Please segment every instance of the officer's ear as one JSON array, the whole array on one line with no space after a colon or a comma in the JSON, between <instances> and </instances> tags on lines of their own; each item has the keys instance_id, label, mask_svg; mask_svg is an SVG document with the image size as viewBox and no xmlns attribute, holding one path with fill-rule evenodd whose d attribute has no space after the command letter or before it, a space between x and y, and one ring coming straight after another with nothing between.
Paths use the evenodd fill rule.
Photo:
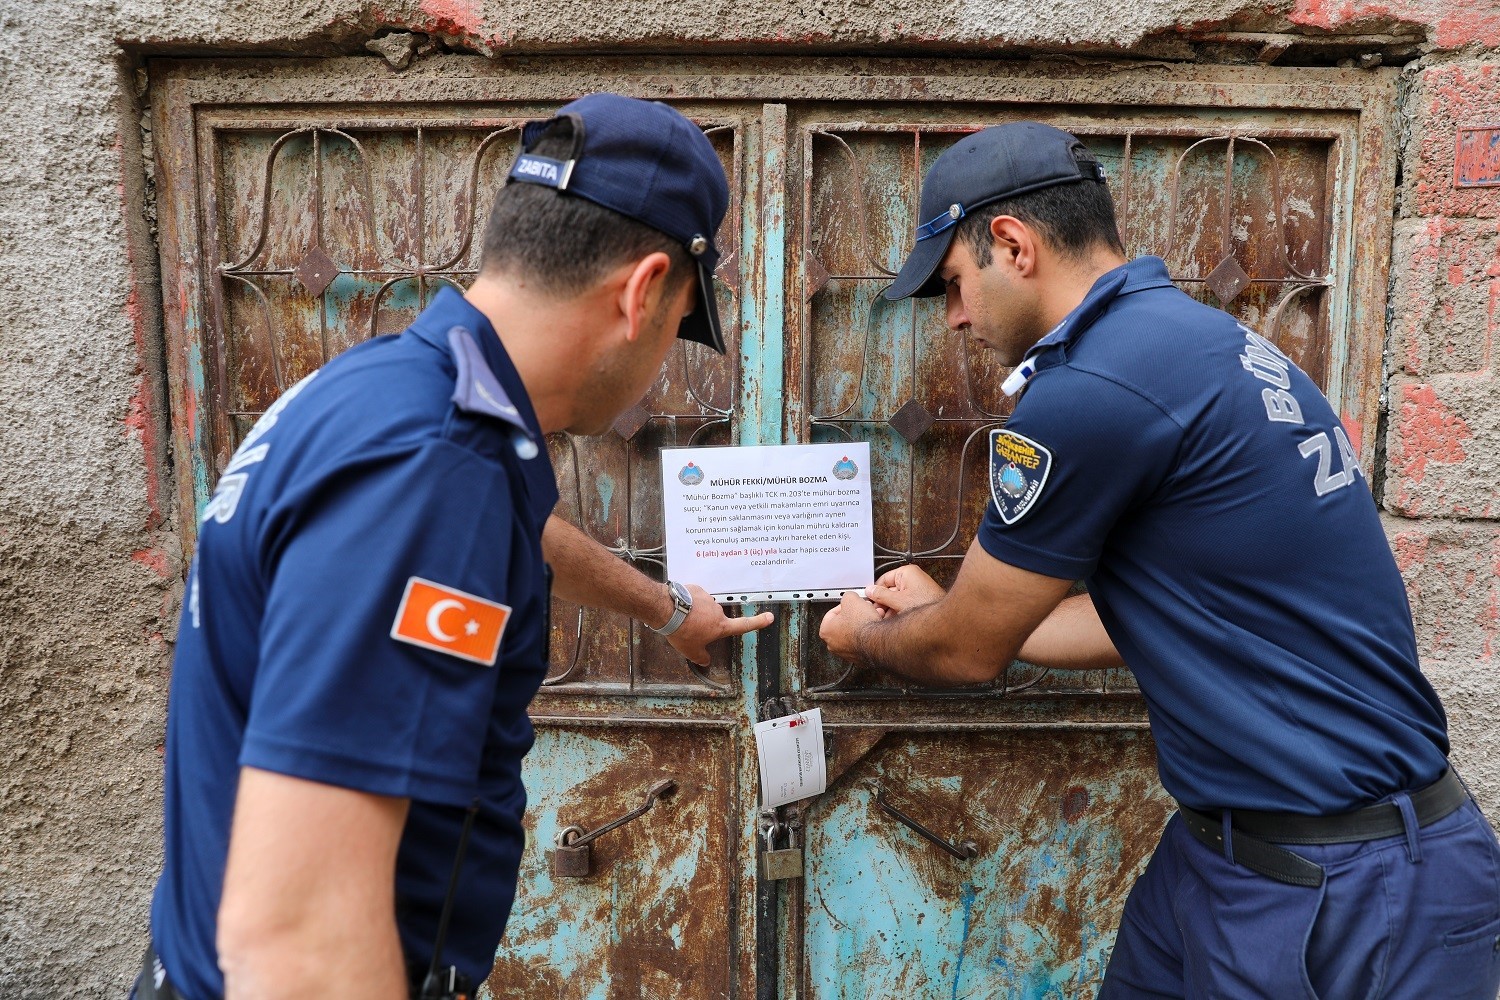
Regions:
<instances>
[{"instance_id":1,"label":"officer's ear","mask_svg":"<svg viewBox=\"0 0 1500 1000\"><path fill-rule=\"evenodd\" d=\"M989 230L992 242L992 256L996 264L1003 266L1015 276L1022 277L1030 276L1035 271L1038 246L1036 233L1030 226L1013 216L1001 215L990 221Z\"/></svg>"},{"instance_id":2,"label":"officer's ear","mask_svg":"<svg viewBox=\"0 0 1500 1000\"><path fill-rule=\"evenodd\" d=\"M662 309L671 259L665 252L655 251L637 261L626 276L618 294L618 304L625 327L625 340L633 342L638 340L647 321Z\"/></svg>"}]
</instances>

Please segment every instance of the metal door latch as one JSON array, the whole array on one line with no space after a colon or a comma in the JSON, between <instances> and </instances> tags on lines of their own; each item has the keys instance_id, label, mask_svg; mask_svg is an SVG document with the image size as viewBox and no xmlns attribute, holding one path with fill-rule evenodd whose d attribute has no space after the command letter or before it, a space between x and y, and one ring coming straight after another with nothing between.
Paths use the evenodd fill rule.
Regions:
<instances>
[{"instance_id":1,"label":"metal door latch","mask_svg":"<svg viewBox=\"0 0 1500 1000\"><path fill-rule=\"evenodd\" d=\"M884 790L876 788L875 801L880 809L897 820L922 837L959 860L972 860L979 852L977 844L972 840L965 840L954 844L931 830L890 803L886 798Z\"/></svg>"},{"instance_id":2,"label":"metal door latch","mask_svg":"<svg viewBox=\"0 0 1500 1000\"><path fill-rule=\"evenodd\" d=\"M578 825L569 825L560 830L555 838L555 847L552 853L552 869L554 877L575 878L588 877L592 872L592 842L602 835L620 827L648 812L658 800L668 797L676 791L677 783L672 779L664 779L652 785L647 791L645 799L641 805L615 820L591 832Z\"/></svg>"},{"instance_id":3,"label":"metal door latch","mask_svg":"<svg viewBox=\"0 0 1500 1000\"><path fill-rule=\"evenodd\" d=\"M804 877L804 855L801 847L797 842L796 828L780 822L772 822L764 825L762 831L764 846L760 856L760 875L765 882ZM778 849L776 845L784 833L786 846Z\"/></svg>"}]
</instances>

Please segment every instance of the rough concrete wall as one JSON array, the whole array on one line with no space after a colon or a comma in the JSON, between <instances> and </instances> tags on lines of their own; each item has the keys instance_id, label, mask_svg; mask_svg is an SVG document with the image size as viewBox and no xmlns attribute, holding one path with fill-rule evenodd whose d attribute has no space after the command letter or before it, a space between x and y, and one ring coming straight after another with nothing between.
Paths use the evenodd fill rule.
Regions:
<instances>
[{"instance_id":1,"label":"rough concrete wall","mask_svg":"<svg viewBox=\"0 0 1500 1000\"><path fill-rule=\"evenodd\" d=\"M5 126L0 139L0 515L0 998L120 992L130 951L138 947L150 884L159 865L159 794L167 646L178 576L171 527L153 507L160 470L155 443L162 421L151 345L161 338L151 310L154 254L140 222L140 163L129 153L136 131L128 77L121 75L111 12L57 3L31 8L0 6L0 60Z\"/></svg>"},{"instance_id":2,"label":"rough concrete wall","mask_svg":"<svg viewBox=\"0 0 1500 1000\"><path fill-rule=\"evenodd\" d=\"M1500 739L1486 722L1500 713L1500 684L1490 678L1500 614L1496 383L1490 366L1497 324L1497 191L1454 193L1449 179L1455 127L1499 117L1500 3L1490 0L1138 0L1017 5L978 0L865 4L842 0L767 0L729 5L712 0L600 0L590 5L516 5L495 0L174 0L0 0L0 111L0 492L0 863L0 998L122 994L138 955L150 887L159 863L159 779L165 688L182 571L166 424L155 262L139 136L138 62L145 52L359 53L375 34L412 29L479 53L645 50L991 54L1110 51L1157 59L1411 62L1407 145L1395 250L1388 459L1382 468L1389 528L1409 583L1427 667L1448 701L1460 760L1492 812L1500 811Z\"/></svg>"}]
</instances>

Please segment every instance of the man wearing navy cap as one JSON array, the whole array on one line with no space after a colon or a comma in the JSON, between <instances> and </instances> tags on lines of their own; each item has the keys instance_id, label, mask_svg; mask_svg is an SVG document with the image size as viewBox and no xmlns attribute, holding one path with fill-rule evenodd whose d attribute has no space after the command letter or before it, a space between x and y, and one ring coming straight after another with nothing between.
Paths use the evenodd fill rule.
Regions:
<instances>
[{"instance_id":1,"label":"man wearing navy cap","mask_svg":"<svg viewBox=\"0 0 1500 1000\"><path fill-rule=\"evenodd\" d=\"M675 336L724 351L711 280L729 190L718 157L701 131L668 106L599 93L565 106L556 118L532 124L486 228L480 275L465 295L444 289L406 332L353 347L284 393L242 441L203 516L175 655L166 752L164 869L152 904L152 944L135 991L140 998L460 997L487 974L512 901L523 839L521 761L534 740L526 709L546 671L547 563L554 565L559 595L628 612L664 634L686 656L705 663L709 641L767 625L770 615L730 620L701 589L653 583L550 514L558 495L543 436L556 430L600 434L651 385Z\"/></svg>"},{"instance_id":2,"label":"man wearing navy cap","mask_svg":"<svg viewBox=\"0 0 1500 1000\"><path fill-rule=\"evenodd\" d=\"M1371 495L1345 430L1316 386L1270 340L1175 289L1160 258L1125 260L1102 168L1073 135L1028 121L975 132L938 157L923 184L915 246L886 297L946 295L946 320L1015 367L1003 387L1018 398L1010 421L988 435L992 503L949 592L910 565L887 574L863 595L849 593L822 621L822 636L835 655L939 686L993 681L1014 658L1061 669L1130 665L1149 710L1162 784L1181 806L1128 899L1100 997L1493 999L1500 988L1500 849L1488 824L1449 767L1444 711L1419 667L1408 602ZM1066 596L1079 579L1089 592Z\"/></svg>"}]
</instances>

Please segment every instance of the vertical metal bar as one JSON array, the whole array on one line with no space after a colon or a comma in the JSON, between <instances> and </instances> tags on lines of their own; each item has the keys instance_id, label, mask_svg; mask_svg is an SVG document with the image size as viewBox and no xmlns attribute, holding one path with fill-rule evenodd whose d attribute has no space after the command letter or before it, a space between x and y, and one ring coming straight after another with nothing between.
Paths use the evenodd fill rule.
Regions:
<instances>
[{"instance_id":1,"label":"vertical metal bar","mask_svg":"<svg viewBox=\"0 0 1500 1000\"><path fill-rule=\"evenodd\" d=\"M808 292L807 262L813 251L812 228L813 174L815 131L805 127L801 132L802 153L801 162L801 190L799 244L797 251L801 281L797 291L799 323L795 333L799 346L799 390L797 398L789 401L788 418L791 423L792 441L810 444L812 435L812 349L813 297Z\"/></svg>"},{"instance_id":2,"label":"vertical metal bar","mask_svg":"<svg viewBox=\"0 0 1500 1000\"><path fill-rule=\"evenodd\" d=\"M760 879L757 874L755 881L755 1000L778 1000L781 969L779 916L782 882ZM772 641L758 641L760 633L751 633L747 638L756 638L753 649L757 682L753 688L741 688L755 691L755 702L749 707L752 720L758 715L758 706L779 694L780 655L778 645ZM751 830L751 847L747 854L747 861L754 866L757 856L753 837L757 810L750 810ZM749 801L758 801L758 796L751 795Z\"/></svg>"},{"instance_id":3,"label":"vertical metal bar","mask_svg":"<svg viewBox=\"0 0 1500 1000\"><path fill-rule=\"evenodd\" d=\"M1337 169L1336 180L1330 177L1330 188L1324 196L1333 216L1324 222L1326 275L1350 275L1340 295L1330 289L1325 295L1328 300L1327 339L1329 350L1326 391L1337 415L1346 422L1351 415L1361 421L1359 457L1368 477L1374 466L1377 409L1361 405L1362 397L1375 395L1381 382L1377 381L1374 392L1350 379L1351 345L1359 338L1352 332L1351 319L1366 308L1354 285L1357 262L1355 249L1370 232L1362 234L1356 199L1356 181L1358 174L1358 140L1337 139L1332 143L1328 158L1331 170ZM1389 319L1384 316L1370 316L1369 322L1378 322L1389 334Z\"/></svg>"},{"instance_id":4,"label":"vertical metal bar","mask_svg":"<svg viewBox=\"0 0 1500 1000\"><path fill-rule=\"evenodd\" d=\"M1233 172L1235 148L1235 138L1232 133L1227 140L1223 203L1223 216L1222 259L1227 259L1232 254L1232 234L1233 222L1232 218L1233 202Z\"/></svg>"},{"instance_id":5,"label":"vertical metal bar","mask_svg":"<svg viewBox=\"0 0 1500 1000\"><path fill-rule=\"evenodd\" d=\"M623 536L626 553L636 552L633 515L634 511L633 462L633 449L627 448L624 461ZM632 693L636 692L639 672L639 653L642 623L631 619L628 624L629 633L626 644L626 655L628 671L628 688ZM580 500L580 514L582 510L583 483L581 479L576 479ZM600 489L597 474L592 484L595 490Z\"/></svg>"},{"instance_id":6,"label":"vertical metal bar","mask_svg":"<svg viewBox=\"0 0 1500 1000\"><path fill-rule=\"evenodd\" d=\"M916 510L915 473L917 446L915 441L905 441L907 473L906 503L907 507L905 553L908 561L915 549L915 514ZM912 177L911 204L913 208L912 217L917 219L920 225L921 147L921 130L913 130L914 167ZM910 350L910 391L907 398L915 400L917 396L917 311L915 301L911 301L909 317ZM967 349L960 347L961 352Z\"/></svg>"},{"instance_id":7,"label":"vertical metal bar","mask_svg":"<svg viewBox=\"0 0 1500 1000\"><path fill-rule=\"evenodd\" d=\"M163 298L162 303L172 450L181 473L177 480L186 565L196 543L196 527L209 499L214 448L215 403L209 399L203 350L214 351L213 335L204 329L212 305L205 302L206 288L220 281L213 267L219 258L204 253L204 242L217 235L218 217L210 186L215 178L215 157L200 155L200 148L213 148L213 129L193 116L190 80L176 72L158 78L153 71L152 117L160 215L158 231Z\"/></svg>"},{"instance_id":8,"label":"vertical metal bar","mask_svg":"<svg viewBox=\"0 0 1500 1000\"><path fill-rule=\"evenodd\" d=\"M424 129L419 123L416 130L416 214L418 230L416 236L416 256L418 291L417 300L419 313L427 304L425 256L425 234L426 218L425 214ZM471 198L478 194L471 191Z\"/></svg>"},{"instance_id":9,"label":"vertical metal bar","mask_svg":"<svg viewBox=\"0 0 1500 1000\"><path fill-rule=\"evenodd\" d=\"M315 247L323 248L324 243L323 206L323 177L321 155L321 129L313 129L313 141L314 189L313 193L315 228ZM317 295L318 305L319 329L321 364L326 364L329 359L327 335L328 327L326 288Z\"/></svg>"},{"instance_id":10,"label":"vertical metal bar","mask_svg":"<svg viewBox=\"0 0 1500 1000\"><path fill-rule=\"evenodd\" d=\"M321 151L321 129L313 128L312 133L312 152L314 176L313 206L315 226L315 246L323 246L322 190Z\"/></svg>"},{"instance_id":11,"label":"vertical metal bar","mask_svg":"<svg viewBox=\"0 0 1500 1000\"><path fill-rule=\"evenodd\" d=\"M235 446L235 420L227 413L231 409L229 384L230 316L224 277L212 263L204 266L200 303L203 312L199 316L201 339L194 346L188 362L195 379L201 379L198 390L203 415L202 464L194 463L194 476L201 479L194 524L198 523L220 475L227 465ZM203 242L205 262L218 262L225 259L222 243L229 237L221 228L219 189L221 181L219 156L208 153L222 141L221 134L211 127L205 126L196 145L199 152L198 169L203 172ZM267 336L274 339L275 327L267 321ZM267 169L268 191L271 172Z\"/></svg>"},{"instance_id":12,"label":"vertical metal bar","mask_svg":"<svg viewBox=\"0 0 1500 1000\"><path fill-rule=\"evenodd\" d=\"M746 319L741 336L744 417L741 423L741 444L780 444L787 440L783 391L786 342L786 205L788 158L787 107L781 103L762 107L759 216L745 215L758 228L760 295L744 295L743 309ZM780 883L757 880L755 918L756 948L756 1000L776 1000L780 994ZM752 632L744 646L747 676L755 683L742 685L742 690L756 692L748 712L755 719L759 705L780 694L784 642L793 641L792 628L783 628L779 637ZM742 249L757 245L749 231L741 243ZM750 817L752 838L755 817Z\"/></svg>"},{"instance_id":13,"label":"vertical metal bar","mask_svg":"<svg viewBox=\"0 0 1500 1000\"><path fill-rule=\"evenodd\" d=\"M761 314L757 326L747 327L741 341L741 364L746 376L744 405L747 418L741 424L742 444L784 444L783 382L784 377L786 290L786 233L787 111L785 104L764 105L762 198L759 223L761 242Z\"/></svg>"}]
</instances>

